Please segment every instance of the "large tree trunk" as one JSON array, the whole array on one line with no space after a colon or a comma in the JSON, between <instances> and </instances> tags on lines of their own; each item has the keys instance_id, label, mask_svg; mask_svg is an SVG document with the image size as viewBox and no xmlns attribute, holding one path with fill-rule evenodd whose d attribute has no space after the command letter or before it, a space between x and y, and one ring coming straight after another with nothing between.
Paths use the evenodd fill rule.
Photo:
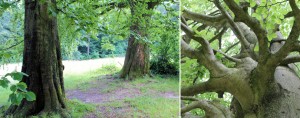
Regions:
<instances>
[{"instance_id":1,"label":"large tree trunk","mask_svg":"<svg viewBox=\"0 0 300 118\"><path fill-rule=\"evenodd\" d=\"M56 113L60 114L65 117L64 111L66 107L65 102L65 95L63 77L63 68L61 55L60 48L60 42L58 36L57 24L57 20L56 16L49 15L49 7L56 6L56 0L48 0L42 3L41 0L25 0L25 21L24 50L22 72L23 72L29 75L29 77L23 77L22 81L26 83L28 87L28 90L33 91L36 95L36 101L30 102L24 99L19 106L12 105L6 112L6 115L12 115L15 117L23 117L33 115L38 115L52 113Z\"/></svg>"},{"instance_id":2,"label":"large tree trunk","mask_svg":"<svg viewBox=\"0 0 300 118\"><path fill-rule=\"evenodd\" d=\"M124 78L128 77L131 80L135 78L142 77L150 74L150 61L149 63L150 54L149 45L145 42L140 39L137 39L138 37L143 38L147 37L147 32L148 24L144 24L138 21L141 20L148 22L151 16L151 14L149 14L137 15L141 12L138 10L142 7L146 10L151 10L159 3L157 2L152 2L144 3L148 6L146 7L142 6L143 4L137 2L131 1L130 0L131 5L130 7L131 11L131 15L134 17L138 16L143 19L141 19L133 18L131 27L130 28L130 36L128 42L128 47L126 53L124 64L119 77Z\"/></svg>"},{"instance_id":3,"label":"large tree trunk","mask_svg":"<svg viewBox=\"0 0 300 118\"><path fill-rule=\"evenodd\" d=\"M244 108L243 110L242 108L236 99L234 97L232 104L232 109L234 113L236 118L243 118L241 117L250 118L299 118L300 116L300 80L298 76L296 74L291 68L284 66L280 66L276 68L276 70L274 76L277 84L272 87L271 86L269 90L267 90L269 94L264 96L264 99L260 103L255 106L257 107L253 107L253 113L246 113ZM273 88L277 88L278 86L278 89L270 89Z\"/></svg>"},{"instance_id":4,"label":"large tree trunk","mask_svg":"<svg viewBox=\"0 0 300 118\"><path fill-rule=\"evenodd\" d=\"M149 53L150 53L148 45L144 43L137 41L136 37L131 34L128 41L128 49L127 47L126 55L123 68L122 69L120 76L122 78L126 78L127 76L130 80L135 78L145 76L143 75L148 75L150 71L149 72L150 67L149 58ZM129 28L133 31L138 30L138 26L134 25Z\"/></svg>"},{"instance_id":5,"label":"large tree trunk","mask_svg":"<svg viewBox=\"0 0 300 118\"><path fill-rule=\"evenodd\" d=\"M293 70L287 67L281 66L280 66L276 68L275 75L275 80L279 89L279 91L271 90L268 91L273 91L274 94L267 96L266 97L262 104L261 109L258 109L258 117L269 118L299 118L300 116L300 101L299 103L300 97L300 80L299 78Z\"/></svg>"}]
</instances>

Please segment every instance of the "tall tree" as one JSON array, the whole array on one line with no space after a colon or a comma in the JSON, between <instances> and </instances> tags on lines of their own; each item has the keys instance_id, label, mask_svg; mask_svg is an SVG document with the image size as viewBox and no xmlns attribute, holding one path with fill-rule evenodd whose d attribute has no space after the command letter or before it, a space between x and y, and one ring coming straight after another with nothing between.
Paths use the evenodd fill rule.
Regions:
<instances>
[{"instance_id":1,"label":"tall tree","mask_svg":"<svg viewBox=\"0 0 300 118\"><path fill-rule=\"evenodd\" d=\"M128 42L128 47L126 53L124 64L124 65L121 71L120 76L122 78L128 77L129 79L133 79L137 77L141 77L145 75L149 75L150 73L150 55L149 44L145 41L147 41L148 33L147 31L149 28L148 22L150 22L151 14L152 9L160 2L151 2L141 1L129 0L130 9L131 13L131 19L130 34Z\"/></svg>"},{"instance_id":2,"label":"tall tree","mask_svg":"<svg viewBox=\"0 0 300 118\"><path fill-rule=\"evenodd\" d=\"M24 47L23 62L22 71L30 76L27 77L23 76L22 82L26 83L28 87L28 90L33 91L36 95L36 101L28 102L30 101L23 100L19 106L13 105L6 111L6 115L12 115L15 117L21 117L39 114L58 113L65 117L65 112L62 112L66 109L65 100L65 95L63 77L63 68L61 55L60 48L60 42L58 36L57 23L57 19L55 14L56 4L56 0L25 0L25 18Z\"/></svg>"},{"instance_id":3,"label":"tall tree","mask_svg":"<svg viewBox=\"0 0 300 118\"><path fill-rule=\"evenodd\" d=\"M222 2L218 0L206 1L194 0L195 5L199 3L201 7L184 2L186 8L182 10L181 24L181 28L184 33L181 42L181 49L182 55L192 59L196 59L195 63L205 67L209 73L209 77L208 81L194 82L196 84L184 86L181 90L182 100L191 101L187 106L182 107L182 115L194 109L200 108L204 110L207 117L226 117L249 118L300 117L300 105L299 101L300 97L300 81L299 77L291 66L292 63L300 62L300 57L299 53L300 47L299 39L300 31L300 10L295 0L281 1L250 0L249 2L237 0L222 0ZM216 101L212 101L200 99L196 96L208 92L217 92L221 98L223 92L228 92L233 95L230 109L225 107ZM230 39L223 35L228 35L232 30L239 43L225 46L223 44ZM231 51L235 45L240 45L240 50L236 53ZM210 11L204 8L208 8L212 12L206 13ZM286 34L286 40L282 34ZM200 47L194 45L200 43ZM212 33L212 37L207 35ZM218 46L215 45L217 41Z\"/></svg>"}]
</instances>

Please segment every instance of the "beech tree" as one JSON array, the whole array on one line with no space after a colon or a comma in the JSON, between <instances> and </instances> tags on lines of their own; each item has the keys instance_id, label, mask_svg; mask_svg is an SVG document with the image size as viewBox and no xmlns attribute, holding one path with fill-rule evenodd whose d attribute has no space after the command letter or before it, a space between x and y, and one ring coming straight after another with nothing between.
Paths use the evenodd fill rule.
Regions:
<instances>
[{"instance_id":1,"label":"beech tree","mask_svg":"<svg viewBox=\"0 0 300 118\"><path fill-rule=\"evenodd\" d=\"M64 112L66 108L65 101L65 95L63 77L63 68L61 55L60 48L60 42L58 37L57 20L56 16L48 12L52 10L56 10L56 0L25 0L25 9L24 48L22 71L30 76L23 76L22 82L26 83L28 87L27 89L35 93L36 97L36 101L31 101L23 100L20 105L11 105L7 111L6 110L6 115L11 115L14 117L22 117L39 114L39 115L51 113L57 113L64 117L68 116Z\"/></svg>"},{"instance_id":2,"label":"beech tree","mask_svg":"<svg viewBox=\"0 0 300 118\"><path fill-rule=\"evenodd\" d=\"M299 3L294 0L274 0L270 1L262 0L213 0L209 1L194 0L190 1L182 1L181 21L182 37L181 43L182 63L182 78L181 99L188 102L182 105L181 112L183 117L187 117L191 115L189 111L200 108L204 111L206 117L229 118L233 117L240 118L271 118L294 117L300 117L300 81L293 64L300 61L300 44L299 40L300 30L300 16ZM230 93L233 97L229 106L225 106L218 100L203 99L201 96L210 92L216 92L221 99L224 92ZM191 74L196 79L190 78L189 80L185 74ZM184 70L188 63L190 70ZM194 84L191 84L192 79Z\"/></svg>"},{"instance_id":3,"label":"beech tree","mask_svg":"<svg viewBox=\"0 0 300 118\"><path fill-rule=\"evenodd\" d=\"M127 1L119 0L113 1L105 2L100 5L94 6L97 8L105 8L101 14L108 15L114 15L111 11L117 12L114 9L121 9L125 11L129 8L130 14L125 14L129 16L126 21L126 23L120 24L112 27L117 27L124 31L125 27L129 27L129 31L127 32L128 38L128 46L126 52L124 64L120 73L120 78L129 78L130 80L147 75L150 75L150 46L152 41L153 43L156 37L152 37L149 35L153 32L150 32L153 27L161 27L162 24L156 24L152 22L159 19L154 19L153 16L155 13L156 6L164 4L165 9L170 9L171 5L165 5L167 3L172 4L176 4L175 2L167 0L131 0ZM161 36L162 32L159 33L155 32L157 36ZM112 35L118 34L116 32L112 32ZM129 24L129 26L122 26L125 24ZM116 24L112 22L108 24ZM176 17L178 14L172 16ZM120 10L118 14L121 14ZM114 19L120 19L118 17ZM168 39L171 40L173 39Z\"/></svg>"},{"instance_id":4,"label":"beech tree","mask_svg":"<svg viewBox=\"0 0 300 118\"><path fill-rule=\"evenodd\" d=\"M130 0L129 2L131 14L131 19L130 34L128 42L128 45L125 58L124 65L121 71L120 76L122 78L129 77L127 78L132 79L137 77L141 77L145 75L149 75L150 73L150 53L149 44L145 41L147 41L149 27L149 23L151 19L152 9L160 2L158 1L154 2L146 1L140 1Z\"/></svg>"}]
</instances>

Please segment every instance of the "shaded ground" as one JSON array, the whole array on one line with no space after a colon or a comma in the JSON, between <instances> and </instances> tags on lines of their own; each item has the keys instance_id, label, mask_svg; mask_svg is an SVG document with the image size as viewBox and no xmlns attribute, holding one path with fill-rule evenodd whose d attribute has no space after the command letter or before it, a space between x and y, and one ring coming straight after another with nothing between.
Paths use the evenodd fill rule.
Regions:
<instances>
[{"instance_id":1,"label":"shaded ground","mask_svg":"<svg viewBox=\"0 0 300 118\"><path fill-rule=\"evenodd\" d=\"M150 79L144 80L141 82L133 82L116 79L108 75L104 75L106 76L101 76L94 80L83 85L78 86L77 89L67 90L66 94L69 99L77 99L85 103L89 103L96 104L96 112L90 113L85 116L85 118L96 118L100 117L113 118L125 118L140 117L147 118L149 115L154 116L148 113L147 109L141 110L144 108L137 108L138 104L140 107L140 103L136 103L137 101L141 100L147 104L146 102L151 102L144 99L145 98L152 98L148 100L153 100L153 98L177 101L178 101L178 92L172 91L161 91L153 89L149 89L146 84L154 84L160 81ZM176 112L173 117L178 117ZM155 107L155 104L152 105Z\"/></svg>"}]
</instances>

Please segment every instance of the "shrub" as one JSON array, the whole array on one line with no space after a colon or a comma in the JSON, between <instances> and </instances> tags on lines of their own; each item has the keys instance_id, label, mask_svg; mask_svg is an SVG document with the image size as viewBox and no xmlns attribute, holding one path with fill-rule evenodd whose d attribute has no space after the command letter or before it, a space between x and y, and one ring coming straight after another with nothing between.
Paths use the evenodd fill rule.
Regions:
<instances>
[{"instance_id":1,"label":"shrub","mask_svg":"<svg viewBox=\"0 0 300 118\"><path fill-rule=\"evenodd\" d=\"M158 58L151 59L150 62L150 69L152 73L157 74L163 74L178 75L179 73L178 63L174 62L173 62L170 60L169 60L163 56L158 56Z\"/></svg>"}]
</instances>

